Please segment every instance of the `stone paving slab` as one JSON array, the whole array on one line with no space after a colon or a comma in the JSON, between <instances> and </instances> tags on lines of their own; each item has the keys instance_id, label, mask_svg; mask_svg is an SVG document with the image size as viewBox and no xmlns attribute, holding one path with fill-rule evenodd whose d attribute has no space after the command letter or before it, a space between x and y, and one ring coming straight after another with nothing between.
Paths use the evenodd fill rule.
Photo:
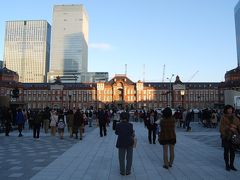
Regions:
<instances>
[{"instance_id":1,"label":"stone paving slab","mask_svg":"<svg viewBox=\"0 0 240 180\"><path fill-rule=\"evenodd\" d=\"M231 171L229 172L225 171L223 156L223 149L213 143L205 143L203 138L198 139L196 133L201 131L185 132L182 130L178 130L177 135L177 143L175 149L175 160L172 168L168 170L162 168L163 163L162 150L162 146L158 144L149 144L147 137L147 130L142 123L134 123L134 127L138 141L137 147L134 150L132 174L128 176L122 176L119 174L118 153L117 148L115 148L116 139L117 137L109 127L107 137L99 137L99 129L95 129L91 132L81 141L74 145L68 150L54 161L31 178L33 180L51 179L62 180L80 180L114 180L129 179L144 180L148 179L153 180L165 179L169 180L176 179L214 179L218 180L225 179L230 179L235 180L240 179L240 162L239 154L237 154L235 162L236 166L239 170L236 172ZM210 130L211 132L204 130L199 136L199 137L211 134L211 139L218 139L219 135L216 130Z\"/></svg>"},{"instance_id":2,"label":"stone paving slab","mask_svg":"<svg viewBox=\"0 0 240 180\"><path fill-rule=\"evenodd\" d=\"M54 137L49 134L45 134L41 128L40 139L37 140L32 138L32 131L25 129L23 132L24 137L18 137L18 132L16 131L10 132L10 136L6 137L4 133L0 134L0 179L3 180L13 179L20 180L28 180L38 172L44 168L49 164L56 159L65 152L76 143L80 141L75 139L70 138L67 131L65 133L65 137L62 141L58 136ZM91 132L91 129L86 130Z\"/></svg>"}]
</instances>

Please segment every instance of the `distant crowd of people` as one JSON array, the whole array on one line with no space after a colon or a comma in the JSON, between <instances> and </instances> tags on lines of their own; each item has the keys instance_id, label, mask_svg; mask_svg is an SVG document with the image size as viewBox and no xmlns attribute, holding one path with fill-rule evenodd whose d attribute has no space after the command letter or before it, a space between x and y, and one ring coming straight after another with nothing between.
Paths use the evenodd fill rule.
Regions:
<instances>
[{"instance_id":1,"label":"distant crowd of people","mask_svg":"<svg viewBox=\"0 0 240 180\"><path fill-rule=\"evenodd\" d=\"M97 110L90 108L86 110L74 109L64 110L57 110L47 107L43 110L24 110L19 107L16 111L9 108L2 108L0 113L5 129L5 135L8 137L13 125L16 125L19 133L18 136L22 137L24 128L32 129L34 139L39 139L40 135L40 129L42 128L45 134L50 131L52 136L56 136L57 132L60 139L64 138L65 129L67 129L70 137L82 140L86 125L92 127L94 123L99 129L99 136L102 137L107 136L107 128L112 120L112 128L117 136L118 136L116 144L118 150L120 173L122 175L127 175L131 174L133 154L133 149L136 145L137 142L132 122L143 122L144 127L147 129L147 135L149 144L156 144L156 141L163 146L163 168L167 169L173 167L174 157L174 149L176 142L176 128L186 128L186 131L192 131L190 124L196 115L192 109L178 109L173 113L172 109L168 107L164 108L161 112L152 109L147 111L143 110L137 110L133 111L113 109L111 110L101 108ZM222 141L222 145L224 149L224 158L227 172L231 170L235 171L237 170L234 165L235 153L236 149L240 146L236 140L233 144L233 136L240 136L240 122L238 114L235 113L234 108L230 105L226 105L222 111L207 109L197 112L198 122L203 124L203 127L210 128L216 128L220 122L219 127Z\"/></svg>"},{"instance_id":2,"label":"distant crowd of people","mask_svg":"<svg viewBox=\"0 0 240 180\"><path fill-rule=\"evenodd\" d=\"M100 136L106 136L106 127L109 123L110 119L110 112L106 110L100 109L98 111L90 109L88 109L85 111L78 109L73 109L65 110L60 109L58 110L47 107L43 110L30 110L32 109L27 110L19 108L15 111L9 108L5 107L1 109L1 115L2 123L4 126L5 131L5 135L8 136L12 128L16 126L19 132L18 136L21 137L23 136L22 132L24 128L29 128L27 129L33 130L33 138L38 139L40 134L41 127L46 135L50 131L52 136L56 136L57 131L61 140L62 138L63 140L65 127L67 128L70 137L74 137L78 139L82 140L84 131L84 127L87 125L91 128L94 121L100 128Z\"/></svg>"}]
</instances>

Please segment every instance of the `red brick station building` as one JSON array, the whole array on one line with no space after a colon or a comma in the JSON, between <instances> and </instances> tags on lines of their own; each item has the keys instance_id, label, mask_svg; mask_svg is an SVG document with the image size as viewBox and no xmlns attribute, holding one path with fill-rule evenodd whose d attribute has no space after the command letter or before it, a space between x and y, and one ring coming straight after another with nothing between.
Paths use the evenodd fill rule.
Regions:
<instances>
[{"instance_id":1,"label":"red brick station building","mask_svg":"<svg viewBox=\"0 0 240 180\"><path fill-rule=\"evenodd\" d=\"M61 83L60 79L57 79L55 83L24 83L18 82L18 74L4 67L5 68L0 69L0 97L6 99L2 102L9 102L9 104L18 104L25 108L36 108L41 109L47 106L51 108L87 108L92 106L94 108L102 108L107 106L128 107L138 109L144 108L148 109L153 108L159 108L169 106L175 108L179 107L190 108L203 108L207 107L214 108L218 108L224 106L224 91L230 89L239 90L240 84L240 71L239 67L230 71L225 74L225 82L181 82L179 76L176 76L175 81L171 82L133 82L124 74L115 75L109 82L85 83ZM19 94L18 98L13 98L12 95L14 89L19 89Z\"/></svg>"}]
</instances>

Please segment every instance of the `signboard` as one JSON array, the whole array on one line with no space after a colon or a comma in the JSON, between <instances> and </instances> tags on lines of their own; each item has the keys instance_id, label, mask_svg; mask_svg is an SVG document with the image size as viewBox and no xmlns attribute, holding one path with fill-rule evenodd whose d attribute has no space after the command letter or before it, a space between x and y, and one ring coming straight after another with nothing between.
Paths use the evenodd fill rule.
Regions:
<instances>
[{"instance_id":1,"label":"signboard","mask_svg":"<svg viewBox=\"0 0 240 180\"><path fill-rule=\"evenodd\" d=\"M185 85L181 84L174 84L173 86L173 90L185 90L185 88L186 90Z\"/></svg>"},{"instance_id":2,"label":"signboard","mask_svg":"<svg viewBox=\"0 0 240 180\"><path fill-rule=\"evenodd\" d=\"M235 108L238 108L236 109L240 108L240 96L234 96L234 100Z\"/></svg>"}]
</instances>

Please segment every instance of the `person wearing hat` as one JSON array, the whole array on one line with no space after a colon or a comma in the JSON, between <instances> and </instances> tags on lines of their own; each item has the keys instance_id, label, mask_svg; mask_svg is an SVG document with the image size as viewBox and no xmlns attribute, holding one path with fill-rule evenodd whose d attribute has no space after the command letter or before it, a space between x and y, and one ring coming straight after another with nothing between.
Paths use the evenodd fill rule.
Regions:
<instances>
[{"instance_id":1,"label":"person wearing hat","mask_svg":"<svg viewBox=\"0 0 240 180\"><path fill-rule=\"evenodd\" d=\"M120 169L120 174L123 175L129 175L131 174L131 170L133 154L134 135L133 124L128 122L129 118L129 113L125 112L122 112L120 115L121 122L116 125L116 129L115 134L118 135L116 146L118 148L118 152ZM125 165L125 158L127 162L126 163L126 168Z\"/></svg>"}]
</instances>

